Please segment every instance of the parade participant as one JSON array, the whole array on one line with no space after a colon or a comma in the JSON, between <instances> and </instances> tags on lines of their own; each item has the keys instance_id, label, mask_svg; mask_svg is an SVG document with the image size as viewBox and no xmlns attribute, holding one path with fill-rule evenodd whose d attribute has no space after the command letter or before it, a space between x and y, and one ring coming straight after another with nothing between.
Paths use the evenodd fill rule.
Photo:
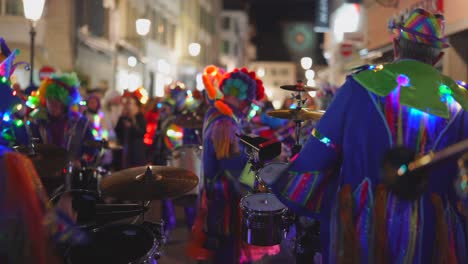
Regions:
<instances>
[{"instance_id":1,"label":"parade participant","mask_svg":"<svg viewBox=\"0 0 468 264\"><path fill-rule=\"evenodd\" d=\"M132 167L145 165L147 163L146 150L143 139L146 131L146 121L140 107L147 102L148 98L142 87L132 92L125 91L123 95L123 104L124 106L120 117L115 128L115 132L117 136L119 143L124 146L124 151L122 160L123 162L121 169Z\"/></svg>"},{"instance_id":2,"label":"parade participant","mask_svg":"<svg viewBox=\"0 0 468 264\"><path fill-rule=\"evenodd\" d=\"M244 252L241 248L240 229L239 201L241 197L240 185L238 179L248 160L236 134L242 134L241 120L245 119L253 100L260 100L264 95L264 88L261 80L257 79L254 72L250 72L243 68L225 74L219 81L220 92L225 96L218 96L212 83L205 79L205 85L209 98L214 101L214 106L207 111L204 122L203 145L204 195L199 219L205 219L194 225L194 235L188 254L195 258L200 259L211 257L214 263L239 263Z\"/></svg>"},{"instance_id":3,"label":"parade participant","mask_svg":"<svg viewBox=\"0 0 468 264\"><path fill-rule=\"evenodd\" d=\"M186 108L188 92L180 81L168 86L166 90L166 98L160 104L159 118L154 143L154 152L153 164L167 166L168 164L168 158L176 148L186 144L193 144L197 145L201 144L196 138L194 133L189 129L184 128L174 124L175 119L183 114ZM175 206L172 200L167 199L162 201L162 208L161 208L163 219L166 224L166 229L167 233L171 232L176 226ZM184 206L185 219L187 228L191 230L196 214L196 204Z\"/></svg>"},{"instance_id":4,"label":"parade participant","mask_svg":"<svg viewBox=\"0 0 468 264\"><path fill-rule=\"evenodd\" d=\"M100 97L96 94L92 93L86 97L86 106L85 110L83 114L88 120L91 124L92 130L91 130L95 140L115 141L116 139L115 133L110 123L110 119L107 119L103 111L101 111L101 101ZM112 160L112 150L106 150L100 160L100 165L107 167L111 166Z\"/></svg>"},{"instance_id":5,"label":"parade participant","mask_svg":"<svg viewBox=\"0 0 468 264\"><path fill-rule=\"evenodd\" d=\"M325 263L467 263L467 219L462 217L457 206L459 202L454 189L457 172L457 163L453 160L444 161L433 167L427 178L383 177L381 173L384 158L390 149L399 146L410 150L416 155L439 150L468 137L468 92L448 77L441 74L433 66L441 59L441 49L448 46L444 33L444 18L421 9L414 9L405 19L392 21L391 28L396 34L394 39L395 61L387 64L367 66L349 76L297 157L286 171L279 173L279 177L272 188L282 202L299 215L318 217L321 223L321 238Z\"/></svg>"},{"instance_id":6,"label":"parade participant","mask_svg":"<svg viewBox=\"0 0 468 264\"><path fill-rule=\"evenodd\" d=\"M66 149L69 153L71 161L77 162L80 161L92 161L96 153L96 149L85 147L84 142L93 140L92 129L90 122L75 109L80 100L79 90L78 92L79 81L75 73L67 73L63 74L54 74L50 77L42 81L38 90L31 96L28 99L27 105L35 109L30 115L33 121L31 127L33 137L38 138L41 144L52 144Z\"/></svg>"},{"instance_id":7,"label":"parade participant","mask_svg":"<svg viewBox=\"0 0 468 264\"><path fill-rule=\"evenodd\" d=\"M55 243L76 235L71 229L76 214L72 208L70 197L64 195L56 208L49 206L47 197L41 182L31 161L24 156L11 150L7 147L11 139L2 132L3 141L0 145L0 263L29 263L50 264L61 263L60 259L54 249ZM15 95L15 91L11 88L9 79L16 66L13 62L17 51L5 53L2 47L2 55L3 61L0 65L0 111L4 118L0 121L0 125L9 127L11 120L5 116L11 116L17 109L21 102ZM7 47L4 41L0 38L1 45Z\"/></svg>"}]
</instances>

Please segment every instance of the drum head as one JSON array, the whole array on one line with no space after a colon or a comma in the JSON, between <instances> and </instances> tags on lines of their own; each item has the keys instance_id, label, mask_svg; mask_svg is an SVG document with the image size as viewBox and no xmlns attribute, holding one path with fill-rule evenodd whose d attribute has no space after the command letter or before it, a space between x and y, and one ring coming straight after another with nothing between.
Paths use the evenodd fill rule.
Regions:
<instances>
[{"instance_id":1,"label":"drum head","mask_svg":"<svg viewBox=\"0 0 468 264\"><path fill-rule=\"evenodd\" d=\"M275 163L270 163L266 165L265 166L265 167L261 169L259 173L259 177L266 183L264 184L270 185L274 183L279 177L283 171L287 169L289 164L287 163L273 162Z\"/></svg>"},{"instance_id":2,"label":"drum head","mask_svg":"<svg viewBox=\"0 0 468 264\"><path fill-rule=\"evenodd\" d=\"M257 193L246 196L241 199L241 206L250 210L260 212L271 212L280 211L286 208L286 206L282 204L279 200L274 194L268 193Z\"/></svg>"},{"instance_id":3,"label":"drum head","mask_svg":"<svg viewBox=\"0 0 468 264\"><path fill-rule=\"evenodd\" d=\"M91 234L91 241L87 244L74 247L70 250L69 258L73 264L80 263L111 263L115 264L119 263L129 263L138 260L146 255L153 248L154 242L154 237L150 231L143 227L129 224L115 224L96 229Z\"/></svg>"}]
</instances>

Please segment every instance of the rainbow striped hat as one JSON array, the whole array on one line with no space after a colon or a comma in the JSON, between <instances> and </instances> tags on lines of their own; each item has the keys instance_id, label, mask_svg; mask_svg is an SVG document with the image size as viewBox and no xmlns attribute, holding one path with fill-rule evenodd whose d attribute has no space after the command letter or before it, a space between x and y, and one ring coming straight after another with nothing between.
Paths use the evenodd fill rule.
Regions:
<instances>
[{"instance_id":1,"label":"rainbow striped hat","mask_svg":"<svg viewBox=\"0 0 468 264\"><path fill-rule=\"evenodd\" d=\"M444 29L445 20L443 15L439 14L434 14L420 8L412 10L407 17L399 20L395 19L390 21L389 28L396 34L396 38L404 38L411 41L427 45L438 48L445 48L449 47L447 38L445 38Z\"/></svg>"}]
</instances>

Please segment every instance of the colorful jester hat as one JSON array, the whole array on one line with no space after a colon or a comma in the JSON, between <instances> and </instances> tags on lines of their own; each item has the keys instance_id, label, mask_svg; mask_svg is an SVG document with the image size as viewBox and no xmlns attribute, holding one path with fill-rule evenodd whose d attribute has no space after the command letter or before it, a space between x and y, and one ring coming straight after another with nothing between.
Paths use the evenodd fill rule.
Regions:
<instances>
[{"instance_id":1,"label":"colorful jester hat","mask_svg":"<svg viewBox=\"0 0 468 264\"><path fill-rule=\"evenodd\" d=\"M166 89L165 94L166 96L162 103L168 105L175 111L181 110L185 105L187 97L187 91L184 83L177 81L167 86Z\"/></svg>"},{"instance_id":2,"label":"colorful jester hat","mask_svg":"<svg viewBox=\"0 0 468 264\"><path fill-rule=\"evenodd\" d=\"M444 28L445 20L443 15L439 14L434 14L420 8L417 8L410 12L408 16L391 20L389 24L389 29L393 31L397 38L403 38L415 42L438 48L445 48L449 47L448 41L445 37Z\"/></svg>"},{"instance_id":3,"label":"colorful jester hat","mask_svg":"<svg viewBox=\"0 0 468 264\"><path fill-rule=\"evenodd\" d=\"M79 103L81 99L79 92L79 87L80 83L76 73L64 73L62 74L53 74L48 78L44 79L41 83L37 91L33 92L33 93L28 99L27 105L32 108L41 107L46 107L46 100L50 98L58 100L62 103L69 108Z\"/></svg>"},{"instance_id":4,"label":"colorful jester hat","mask_svg":"<svg viewBox=\"0 0 468 264\"><path fill-rule=\"evenodd\" d=\"M219 82L219 89L216 89L212 82L207 84L208 79L209 78L204 78L204 80L208 95L210 100L215 100L214 105L223 113L227 115L232 115L232 109L226 104L222 100L224 96L233 96L237 98L241 101L245 101L249 103L260 100L264 97L264 91L263 82L258 78L256 76L255 72L251 71L250 72L245 68L237 69L237 68L232 71L224 74L219 79L219 75L217 72L214 79ZM211 74L205 70L206 76Z\"/></svg>"},{"instance_id":5,"label":"colorful jester hat","mask_svg":"<svg viewBox=\"0 0 468 264\"><path fill-rule=\"evenodd\" d=\"M0 113L2 117L4 122L8 122L10 114L21 108L21 101L16 95L16 91L10 87L10 78L14 71L16 67L19 63L14 63L15 58L19 51L15 49L12 53L2 37L0 37L0 44L1 50L0 59L2 60L0 64Z\"/></svg>"}]
</instances>

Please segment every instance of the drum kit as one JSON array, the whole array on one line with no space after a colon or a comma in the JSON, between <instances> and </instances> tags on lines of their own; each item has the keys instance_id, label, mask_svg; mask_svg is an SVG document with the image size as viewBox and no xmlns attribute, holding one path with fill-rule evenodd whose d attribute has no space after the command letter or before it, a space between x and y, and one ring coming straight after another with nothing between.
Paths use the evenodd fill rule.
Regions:
<instances>
[{"instance_id":1,"label":"drum kit","mask_svg":"<svg viewBox=\"0 0 468 264\"><path fill-rule=\"evenodd\" d=\"M77 214L77 227L80 231L85 233L87 238L85 243L59 245L66 263L156 263L166 242L163 220L153 222L145 221L144 216L149 207L150 201L175 198L192 193L194 189L198 189L199 183L199 176L189 170L178 167L154 166L142 166L109 173L98 166L85 166L78 168L71 163L67 161L67 151L57 146L44 144L32 144L28 146L17 146L15 150L30 157L45 185L49 184L51 180L63 183L52 192L50 203L57 204L62 196L69 195L72 201L72 207ZM87 146L93 146L101 150L106 149L120 148L120 146L110 144L104 141L90 141L83 143ZM116 204L104 202L108 198L136 202ZM190 155L186 155L187 151L179 150L180 164L184 163L183 159L191 159Z\"/></svg>"}]
</instances>

